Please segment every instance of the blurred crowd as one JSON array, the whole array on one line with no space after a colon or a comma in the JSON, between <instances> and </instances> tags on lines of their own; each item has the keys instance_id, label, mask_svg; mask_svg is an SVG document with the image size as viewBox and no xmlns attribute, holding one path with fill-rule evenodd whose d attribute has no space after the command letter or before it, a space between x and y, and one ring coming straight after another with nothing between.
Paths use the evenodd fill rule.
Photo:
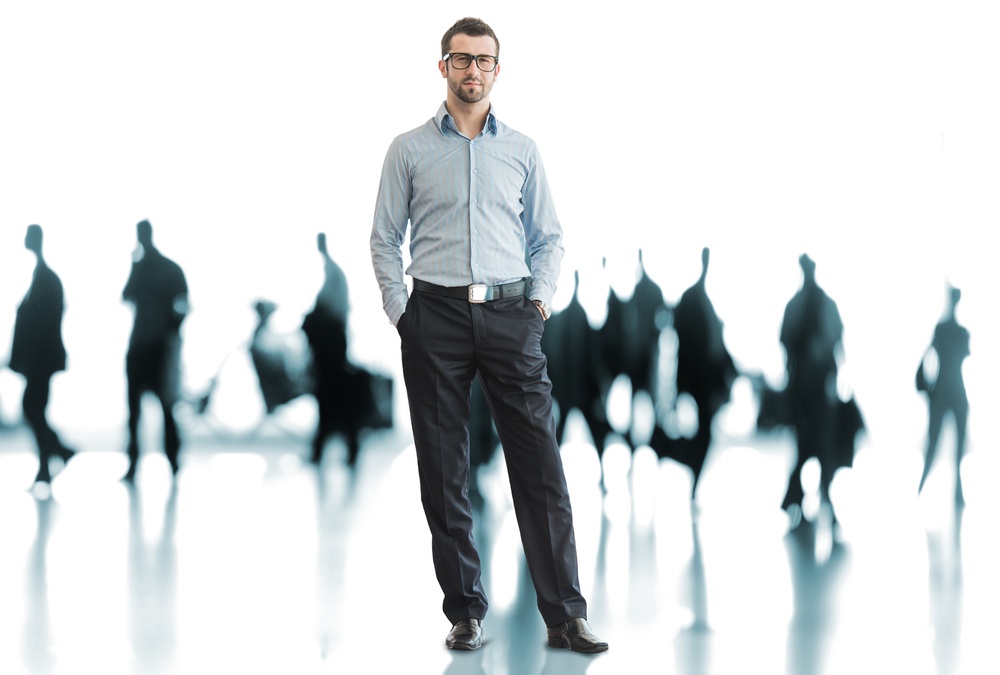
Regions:
<instances>
[{"instance_id":1,"label":"blurred crowd","mask_svg":"<svg viewBox=\"0 0 1000 675\"><path fill-rule=\"evenodd\" d=\"M571 412L580 413L599 458L610 443L624 442L633 452L643 446L690 469L692 501L712 446L716 417L730 401L735 380L743 376L753 383L757 430L788 429L795 439L795 458L781 505L795 522L802 514L804 465L815 458L820 467L820 500L831 511L829 488L837 469L851 466L865 422L858 400L837 390L838 371L844 359L843 326L838 306L817 281L816 263L807 253L798 257L802 284L786 304L778 338L785 357L784 382L774 387L758 373L738 368L725 343L723 324L706 289L711 250L701 251L701 273L673 304L665 301L663 292L649 274L639 250L634 286L626 296L609 287L604 322L593 325L579 299L580 275L575 272L572 299L547 321L542 343L556 407L557 440L563 444ZM346 464L355 467L367 431L393 427L393 379L350 362L348 346L349 297L346 273L330 256L325 233L318 233L316 243L324 280L299 328L308 348L298 352L269 323L278 306L264 298L254 303L257 322L247 347L267 416L299 397L312 397L317 405L316 425L309 442L309 459L318 466L331 439L339 436L346 448ZM127 481L133 481L138 467L142 399L153 396L163 411L163 450L175 475L180 468L183 431L174 414L181 397L182 327L188 312L188 288L183 269L154 246L152 224L145 219L137 224L133 262L120 299L133 308L133 323L125 360L128 410ZM52 375L66 368L66 349L62 341L63 289L59 276L44 260L42 227L29 225L23 245L37 259L29 288L17 310L8 367L23 378L22 418L35 438L39 463L36 482L45 483L75 455L49 421L46 412ZM962 374L962 363L969 354L969 333L955 317L962 291L949 287L947 305L916 368L914 386L927 396L929 419L920 491L933 467L945 419L953 419L956 430L956 462L963 457L969 406ZM500 447L487 404L478 383L471 391L470 458L474 471L487 465ZM633 409L624 426L613 421L609 411L613 385L627 381ZM210 407L215 381L195 401L195 412L204 413ZM646 420L636 409L641 398L652 403L652 420ZM690 423L678 424L680 406L692 411ZM955 504L965 502L958 476L954 490ZM469 487L475 500L481 499L474 479Z\"/></svg>"}]
</instances>

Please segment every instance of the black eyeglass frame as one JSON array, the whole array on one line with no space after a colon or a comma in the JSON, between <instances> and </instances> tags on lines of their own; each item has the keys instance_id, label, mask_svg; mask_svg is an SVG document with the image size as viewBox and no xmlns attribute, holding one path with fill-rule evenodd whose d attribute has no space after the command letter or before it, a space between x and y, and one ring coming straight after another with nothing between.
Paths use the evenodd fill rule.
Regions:
<instances>
[{"instance_id":1,"label":"black eyeglass frame","mask_svg":"<svg viewBox=\"0 0 1000 675\"><path fill-rule=\"evenodd\" d=\"M475 63L478 69L483 72L493 72L499 64L499 57L494 55L484 54L475 55L473 54L459 52L447 53L442 59L446 61L453 61L455 56L456 57L462 56L470 58L470 63L464 68L457 65L455 67L461 70L465 70L473 63ZM478 60L483 57L493 60L493 67L488 70L483 68L480 64Z\"/></svg>"}]
</instances>

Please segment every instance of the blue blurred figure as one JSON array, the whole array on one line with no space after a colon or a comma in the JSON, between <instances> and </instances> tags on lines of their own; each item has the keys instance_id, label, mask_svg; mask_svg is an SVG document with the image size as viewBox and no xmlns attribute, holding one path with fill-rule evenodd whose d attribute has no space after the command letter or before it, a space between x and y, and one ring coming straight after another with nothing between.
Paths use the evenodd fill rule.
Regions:
<instances>
[{"instance_id":1,"label":"blue blurred figure","mask_svg":"<svg viewBox=\"0 0 1000 675\"><path fill-rule=\"evenodd\" d=\"M835 437L840 404L836 388L838 361L842 347L843 324L836 304L816 282L815 263L807 254L798 258L803 275L801 288L786 305L780 332L780 341L785 350L787 378L785 393L796 438L797 450L796 464L790 476L782 507L790 514L793 524L798 524L804 495L801 474L806 461L813 457L818 459L821 469L820 492L821 503L830 506L829 489L837 463Z\"/></svg>"},{"instance_id":2,"label":"blue blurred figure","mask_svg":"<svg viewBox=\"0 0 1000 675\"><path fill-rule=\"evenodd\" d=\"M152 242L152 226L148 220L142 220L136 225L137 243L130 275L122 294L122 300L134 306L134 321L126 357L128 416L128 447L129 467L123 479L130 482L135 479L139 456L139 430L142 396L147 392L154 394L160 403L163 415L164 450L174 475L178 472L181 440L173 409L180 396L180 366L181 344L180 328L189 311L187 282L184 273L178 264L160 253Z\"/></svg>"},{"instance_id":3,"label":"blue blurred figure","mask_svg":"<svg viewBox=\"0 0 1000 675\"><path fill-rule=\"evenodd\" d=\"M49 402L51 377L57 372L65 370L67 357L61 330L64 307L64 293L60 278L46 263L42 252L43 232L39 224L28 225L24 242L25 248L36 255L36 263L30 287L17 310L9 366L12 371L19 373L25 378L22 406L25 420L35 436L38 451L39 467L35 481L46 483L51 479L49 460L53 455L68 461L75 452L65 446L47 420L46 411Z\"/></svg>"},{"instance_id":4,"label":"blue blurred figure","mask_svg":"<svg viewBox=\"0 0 1000 675\"><path fill-rule=\"evenodd\" d=\"M305 317L302 324L312 355L312 380L318 408L317 427L312 439L310 461L317 466L322 462L327 441L338 433L346 437L348 467L354 467L359 455L360 445L359 441L361 408L358 371L349 363L347 326L349 307L349 297L346 275L329 254L326 235L320 232L317 236L317 248L324 264L324 281L312 309Z\"/></svg>"},{"instance_id":5,"label":"blue blurred figure","mask_svg":"<svg viewBox=\"0 0 1000 675\"><path fill-rule=\"evenodd\" d=\"M686 451L679 454L692 469L693 477L691 496L694 498L712 440L712 425L718 412L730 399L731 387L738 374L736 367L724 341L722 323L706 290L710 251L706 246L701 253L702 269L699 279L683 293L673 310L674 329L677 336L677 361L676 382L677 394L689 394L696 404L698 413L698 428ZM676 445L684 445L680 440Z\"/></svg>"},{"instance_id":6,"label":"blue blurred figure","mask_svg":"<svg viewBox=\"0 0 1000 675\"><path fill-rule=\"evenodd\" d=\"M932 341L921 360L917 377L917 387L927 393L929 408L929 424L923 471L917 492L922 491L935 459L944 420L947 414L951 413L955 424L956 446L955 458L956 468L955 504L960 506L965 504L959 467L964 455L969 406L961 365L970 354L970 335L968 330L957 322L956 309L961 297L961 289L950 287L948 293L948 304L944 318L936 325ZM932 352L937 356L937 376L932 380L927 376L926 369L927 356Z\"/></svg>"}]
</instances>

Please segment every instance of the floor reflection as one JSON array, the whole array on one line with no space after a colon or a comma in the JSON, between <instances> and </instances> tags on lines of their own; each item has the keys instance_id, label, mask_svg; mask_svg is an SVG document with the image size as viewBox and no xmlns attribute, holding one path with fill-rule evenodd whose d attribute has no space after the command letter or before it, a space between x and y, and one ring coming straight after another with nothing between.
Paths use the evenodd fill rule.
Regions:
<instances>
[{"instance_id":1,"label":"floor reflection","mask_svg":"<svg viewBox=\"0 0 1000 675\"><path fill-rule=\"evenodd\" d=\"M998 625L995 610L1000 597L994 541L998 501L971 481L969 506L958 511L930 485L922 497L885 478L885 458L861 457L853 471L837 477L838 526L821 508L792 530L778 504L790 458L784 439L720 443L702 477L698 504L690 503L690 475L681 466L641 450L633 456L605 453L605 492L600 488L596 453L575 442L563 448L577 525L581 577L594 629L611 643L610 651L595 658L548 648L520 545L502 461L487 466L480 478L485 501L476 523L490 605L484 649L471 653L449 652L417 485L415 461L405 439L389 436L370 439L355 473L332 457L317 473L293 443L223 447L194 443L175 483L164 458L149 454L133 487L118 481L126 460L116 453L84 452L53 480L51 494L35 495L26 489L35 470L29 440L8 432L0 446L0 626L0 672L49 675L83 672L181 674L219 672L356 673L387 672L499 675L665 672L705 675L746 671L808 675L886 671L941 675L982 672Z\"/></svg>"}]
</instances>

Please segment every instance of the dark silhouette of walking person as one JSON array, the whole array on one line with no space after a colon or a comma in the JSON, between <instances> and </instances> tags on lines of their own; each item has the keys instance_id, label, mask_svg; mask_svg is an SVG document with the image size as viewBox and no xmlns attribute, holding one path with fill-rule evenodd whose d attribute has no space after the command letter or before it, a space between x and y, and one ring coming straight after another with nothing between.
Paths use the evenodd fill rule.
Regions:
<instances>
[{"instance_id":1,"label":"dark silhouette of walking person","mask_svg":"<svg viewBox=\"0 0 1000 675\"><path fill-rule=\"evenodd\" d=\"M800 473L807 460L816 456L821 466L820 495L821 503L830 506L829 491L835 462L834 433L840 401L835 390L843 327L837 305L816 282L815 262L804 253L799 259L803 275L801 288L786 305L780 332L780 341L785 350L787 380L786 393L796 440L797 457L781 507L790 513L793 524L798 524L804 496Z\"/></svg>"},{"instance_id":2,"label":"dark silhouette of walking person","mask_svg":"<svg viewBox=\"0 0 1000 675\"><path fill-rule=\"evenodd\" d=\"M36 263L30 287L17 310L9 366L11 370L22 375L25 380L22 404L24 418L35 437L38 452L39 468L35 481L46 483L51 479L49 460L56 455L67 462L75 452L65 446L48 422L46 411L50 396L51 376L66 369L67 356L62 337L62 320L64 313L64 293L60 278L46 263L42 252L43 232L39 224L28 225L24 242L25 248L36 255Z\"/></svg>"},{"instance_id":3,"label":"dark silhouette of walking person","mask_svg":"<svg viewBox=\"0 0 1000 675\"><path fill-rule=\"evenodd\" d=\"M643 259L643 253L640 248L638 255L637 280L631 297L626 304L627 323L626 328L635 347L630 353L626 372L632 384L633 395L643 391L655 400L657 393L657 374L660 350L659 340L667 320L668 309L661 288L649 275Z\"/></svg>"},{"instance_id":4,"label":"dark silhouette of walking person","mask_svg":"<svg viewBox=\"0 0 1000 675\"><path fill-rule=\"evenodd\" d=\"M668 322L666 318L669 309L664 300L661 288L647 273L643 260L642 251L639 249L635 283L630 294L624 298L618 295L613 287L609 287L606 318L598 333L601 346L603 377L608 378L608 391L616 379L624 375L629 382L632 396L629 407L630 430L625 430L626 439L634 450L641 441L635 438L635 397L643 391L655 402L657 398L657 373L659 362L659 339L663 329ZM603 262L606 268L606 258Z\"/></svg>"},{"instance_id":5,"label":"dark silhouette of walking person","mask_svg":"<svg viewBox=\"0 0 1000 675\"><path fill-rule=\"evenodd\" d=\"M312 371L314 391L318 409L317 427L311 443L311 461L316 465L322 461L327 441L338 433L346 435L348 465L353 467L359 454L358 401L358 392L352 392L352 370L348 358L347 324L349 300L346 276L340 266L333 260L328 251L326 235L320 232L317 237L317 248L322 257L324 266L324 281L312 309L305 317L302 326L312 353Z\"/></svg>"},{"instance_id":6,"label":"dark silhouette of walking person","mask_svg":"<svg viewBox=\"0 0 1000 675\"><path fill-rule=\"evenodd\" d=\"M719 410L729 401L731 387L738 373L723 337L723 326L707 293L706 286L710 252L706 246L701 253L702 267L700 278L683 292L673 310L673 323L677 338L676 390L678 394L688 393L697 405L697 430L683 456L693 472L691 497L694 498L712 440L712 424Z\"/></svg>"},{"instance_id":7,"label":"dark silhouette of walking person","mask_svg":"<svg viewBox=\"0 0 1000 675\"><path fill-rule=\"evenodd\" d=\"M965 504L959 469L965 450L966 435L969 406L962 370L963 361L970 355L970 335L968 330L957 321L956 310L961 297L961 289L950 287L945 315L935 328L932 341L921 360L918 372L918 388L924 389L928 395L929 415L928 432L923 471L917 492L922 491L937 454L941 432L945 418L950 413L954 422L956 443L955 453L956 471L955 503L960 506ZM927 358L932 352L936 355L938 365L936 377L927 377Z\"/></svg>"},{"instance_id":8,"label":"dark silhouette of walking person","mask_svg":"<svg viewBox=\"0 0 1000 675\"><path fill-rule=\"evenodd\" d=\"M556 436L558 444L563 445L566 424L570 413L574 408L583 416L600 458L608 434L612 431L606 415L607 396L612 378L607 376L608 370L603 363L598 333L591 325L585 310L579 299L579 271L574 273L574 290L571 300L565 308L553 313L547 322L541 341L541 347L548 360L548 371L552 386L552 397L559 407L556 422Z\"/></svg>"},{"instance_id":9,"label":"dark silhouette of walking person","mask_svg":"<svg viewBox=\"0 0 1000 675\"><path fill-rule=\"evenodd\" d=\"M317 296L316 303L320 305L344 326L345 333L346 331L349 309L349 294L346 276L342 269L330 256L325 233L318 233L317 238L317 249L322 257L324 269L324 282Z\"/></svg>"},{"instance_id":10,"label":"dark silhouette of walking person","mask_svg":"<svg viewBox=\"0 0 1000 675\"><path fill-rule=\"evenodd\" d=\"M142 399L146 392L156 396L162 409L164 450L174 476L179 471L180 434L174 415L174 407L180 396L181 357L181 326L189 311L188 287L184 273L177 263L163 255L153 244L152 226L148 220L142 220L136 226L137 244L130 275L123 291L122 299L134 307L134 320L126 358L128 413L128 447L129 467L124 477L127 482L135 479L139 456L139 429Z\"/></svg>"}]
</instances>

